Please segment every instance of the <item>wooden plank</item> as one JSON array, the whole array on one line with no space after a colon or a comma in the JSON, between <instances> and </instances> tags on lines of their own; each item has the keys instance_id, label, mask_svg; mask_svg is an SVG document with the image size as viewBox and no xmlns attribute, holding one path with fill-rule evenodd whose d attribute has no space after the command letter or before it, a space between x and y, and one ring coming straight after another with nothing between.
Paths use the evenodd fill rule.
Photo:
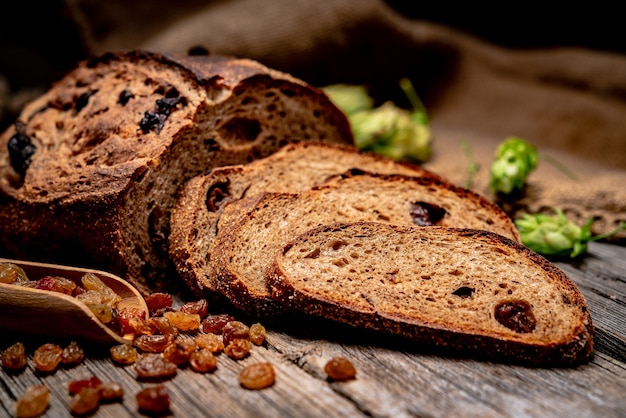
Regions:
<instances>
[{"instance_id":1,"label":"wooden plank","mask_svg":"<svg viewBox=\"0 0 626 418\"><path fill-rule=\"evenodd\" d=\"M266 323L268 337L265 347L254 347L250 356L242 361L235 361L219 355L218 371L203 375L182 368L173 379L164 382L172 398L173 416L242 417L296 416L301 417L392 417L484 416L493 417L563 417L626 417L626 302L626 247L592 242L589 255L581 260L557 263L577 284L587 299L596 328L596 352L590 363L574 368L530 368L455 357L394 337L314 320L301 321L297 316L278 324ZM120 383L127 392L123 402L103 405L94 416L117 418L138 416L134 395L142 388L156 383L138 381L131 366L121 367L114 365L108 357L106 347L88 346L88 360L75 368L62 368L49 376L35 373L31 363L22 373L12 374L0 369L0 416L12 416L16 399L28 385L42 382L52 390L48 416L67 416L69 401L66 385L73 380L95 376ZM273 387L262 391L248 391L238 385L237 374L244 366L257 361L269 361L276 368L277 380ZM358 371L357 379L345 383L327 381L323 368L326 361L336 354L351 358ZM22 336L4 334L0 339L0 350L6 347ZM41 340L26 338L28 352L32 353Z\"/></svg>"}]
</instances>

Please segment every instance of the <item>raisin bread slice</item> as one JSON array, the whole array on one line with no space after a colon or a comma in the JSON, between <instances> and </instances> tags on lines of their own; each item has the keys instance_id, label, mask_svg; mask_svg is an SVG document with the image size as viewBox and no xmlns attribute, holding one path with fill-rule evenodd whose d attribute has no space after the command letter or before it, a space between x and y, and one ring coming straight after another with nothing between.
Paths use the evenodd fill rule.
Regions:
<instances>
[{"instance_id":1,"label":"raisin bread slice","mask_svg":"<svg viewBox=\"0 0 626 418\"><path fill-rule=\"evenodd\" d=\"M489 230L517 240L519 236L513 222L496 206L479 195L434 178L376 174L359 171L353 171L316 188L298 193L264 193L255 195L226 204L218 224L218 229L205 277L213 278L215 287L230 299L234 305L251 313L260 312L270 313L279 306L271 299L265 278L273 258L288 241L307 230L317 226L336 222L375 221L408 225L462 227Z\"/></svg>"},{"instance_id":2,"label":"raisin bread slice","mask_svg":"<svg viewBox=\"0 0 626 418\"><path fill-rule=\"evenodd\" d=\"M17 123L0 137L0 245L1 251L14 257L85 265L106 269L123 276L145 291L158 289L168 278L168 254L169 212L179 185L191 177L218 166L244 163L268 155L293 140L317 140L352 144L352 138L348 121L320 90L290 76L270 69L254 61L220 56L173 56L143 51L130 51L106 54L80 63L77 68L58 81L48 92L25 107Z\"/></svg>"},{"instance_id":3,"label":"raisin bread slice","mask_svg":"<svg viewBox=\"0 0 626 418\"><path fill-rule=\"evenodd\" d=\"M515 242L498 235L484 231L436 227L428 228L363 222L322 226L300 235L283 248L275 259L268 278L274 298L291 309L353 325L385 331L425 343L459 350L465 354L485 356L490 359L519 362L532 365L571 365L588 359L593 349L593 327L586 301L573 282L560 270L548 261Z\"/></svg>"},{"instance_id":4,"label":"raisin bread slice","mask_svg":"<svg viewBox=\"0 0 626 418\"><path fill-rule=\"evenodd\" d=\"M375 154L360 152L353 146L314 141L305 141L287 145L268 157L256 160L248 164L219 167L205 174L194 177L181 188L171 214L169 245L170 255L180 276L197 295L216 289L212 278L205 275L217 229L217 224L225 203L263 192L295 192L307 190L353 168L386 174L402 174L418 176L440 177L416 165L395 161Z\"/></svg>"}]
</instances>

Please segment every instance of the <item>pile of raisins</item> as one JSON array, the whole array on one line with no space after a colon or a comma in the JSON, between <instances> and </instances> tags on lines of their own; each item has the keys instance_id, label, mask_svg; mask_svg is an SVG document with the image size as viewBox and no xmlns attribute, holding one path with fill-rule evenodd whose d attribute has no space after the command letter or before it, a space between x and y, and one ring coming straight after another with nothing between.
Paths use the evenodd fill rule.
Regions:
<instances>
[{"instance_id":1,"label":"pile of raisins","mask_svg":"<svg viewBox=\"0 0 626 418\"><path fill-rule=\"evenodd\" d=\"M136 394L137 409L144 414L164 414L170 411L170 396L161 381L175 377L180 366L199 373L212 373L218 369L218 358L221 353L234 360L241 360L248 356L253 346L264 345L267 330L259 323L247 325L228 314L209 314L208 303L205 299L184 303L178 308L173 307L173 295L158 292L144 297L150 312L149 318L140 310L116 308L120 298L95 275L88 274L83 277L80 286L64 278L47 276L36 281L29 280L20 267L10 263L0 263L0 282L26 286L69 294L84 302L101 320L127 339L128 343L116 345L110 348L111 359L116 365L132 367L139 381L156 383L145 388ZM93 414L103 402L121 401L124 395L123 389L115 382L102 382L97 377L69 382L70 412L75 415ZM33 354L33 366L41 373L53 373L61 364L66 367L80 364L84 358L83 350L75 341L64 347L49 343L41 345ZM242 369L238 381L243 389L256 390L271 387L275 382L274 368L269 362L251 364ZM48 408L49 391L45 386L37 385L28 388L17 401L16 416L39 416ZM336 356L326 364L325 369L330 381L344 381L356 378L356 370L348 359ZM28 362L24 345L18 342L2 351L1 364L7 370L18 371L25 368Z\"/></svg>"}]
</instances>

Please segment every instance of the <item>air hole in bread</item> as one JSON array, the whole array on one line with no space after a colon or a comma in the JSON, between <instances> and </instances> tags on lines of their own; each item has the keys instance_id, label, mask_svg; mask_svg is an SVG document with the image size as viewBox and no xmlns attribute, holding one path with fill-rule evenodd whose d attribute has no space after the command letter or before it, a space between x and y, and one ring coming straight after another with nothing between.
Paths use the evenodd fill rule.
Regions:
<instances>
[{"instance_id":1,"label":"air hole in bread","mask_svg":"<svg viewBox=\"0 0 626 418\"><path fill-rule=\"evenodd\" d=\"M286 96L289 97L294 97L296 96L296 92L295 91L291 89L287 89L283 88L284 89L280 89L281 93Z\"/></svg>"},{"instance_id":2,"label":"air hole in bread","mask_svg":"<svg viewBox=\"0 0 626 418\"><path fill-rule=\"evenodd\" d=\"M319 248L315 248L315 249L305 256L304 257L304 258L313 259L319 258L320 254L320 250Z\"/></svg>"},{"instance_id":3,"label":"air hole in bread","mask_svg":"<svg viewBox=\"0 0 626 418\"><path fill-rule=\"evenodd\" d=\"M222 182L218 182L214 184L207 190L206 199L206 207L208 211L212 213L217 212L226 204L230 196L229 183L227 180Z\"/></svg>"},{"instance_id":4,"label":"air hole in bread","mask_svg":"<svg viewBox=\"0 0 626 418\"><path fill-rule=\"evenodd\" d=\"M261 126L258 120L242 117L233 117L223 124L218 130L221 136L224 140L232 145L243 144L255 141L261 132Z\"/></svg>"},{"instance_id":5,"label":"air hole in bread","mask_svg":"<svg viewBox=\"0 0 626 418\"><path fill-rule=\"evenodd\" d=\"M471 298L475 290L473 288L466 286L461 286L453 292L452 293L452 294L461 298Z\"/></svg>"},{"instance_id":6,"label":"air hole in bread","mask_svg":"<svg viewBox=\"0 0 626 418\"><path fill-rule=\"evenodd\" d=\"M337 251L344 247L348 245L348 243L344 241L339 240L331 243L330 242L330 246L329 246L332 250Z\"/></svg>"}]
</instances>

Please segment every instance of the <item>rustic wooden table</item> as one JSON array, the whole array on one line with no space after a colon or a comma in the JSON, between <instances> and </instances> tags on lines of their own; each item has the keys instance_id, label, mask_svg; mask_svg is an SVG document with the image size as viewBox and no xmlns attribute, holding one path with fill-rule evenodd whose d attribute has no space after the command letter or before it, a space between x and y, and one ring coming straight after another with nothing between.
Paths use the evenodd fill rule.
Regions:
<instances>
[{"instance_id":1,"label":"rustic wooden table","mask_svg":"<svg viewBox=\"0 0 626 418\"><path fill-rule=\"evenodd\" d=\"M626 247L592 242L589 254L581 260L558 264L578 285L588 301L596 329L595 355L590 363L571 369L529 368L447 356L377 334L359 332L343 328L312 323L298 323L285 326L269 326L266 346L254 347L249 358L236 362L220 354L217 371L210 374L199 374L184 368L164 384L171 396L171 415L182 417L358 417L365 416L388 417L455 417L626 417ZM31 362L23 372L12 374L0 369L0 416L13 416L17 398L28 385L43 383L51 390L51 397L46 416L69 416L67 385L70 381L95 376L104 381L118 381L125 390L124 402L102 405L94 415L98 417L116 417L139 416L134 395L142 388L155 383L138 381L131 366L122 367L114 365L106 354L106 349L87 346L88 359L76 367L60 369L52 374L43 376L35 372ZM274 365L277 375L274 387L259 391L249 391L239 387L237 375L244 366L256 361L269 361ZM351 358L358 371L357 379L344 383L328 382L323 369L325 362L335 354ZM4 334L0 341L1 350L13 343L19 336ZM30 356L40 340L26 341Z\"/></svg>"}]
</instances>

